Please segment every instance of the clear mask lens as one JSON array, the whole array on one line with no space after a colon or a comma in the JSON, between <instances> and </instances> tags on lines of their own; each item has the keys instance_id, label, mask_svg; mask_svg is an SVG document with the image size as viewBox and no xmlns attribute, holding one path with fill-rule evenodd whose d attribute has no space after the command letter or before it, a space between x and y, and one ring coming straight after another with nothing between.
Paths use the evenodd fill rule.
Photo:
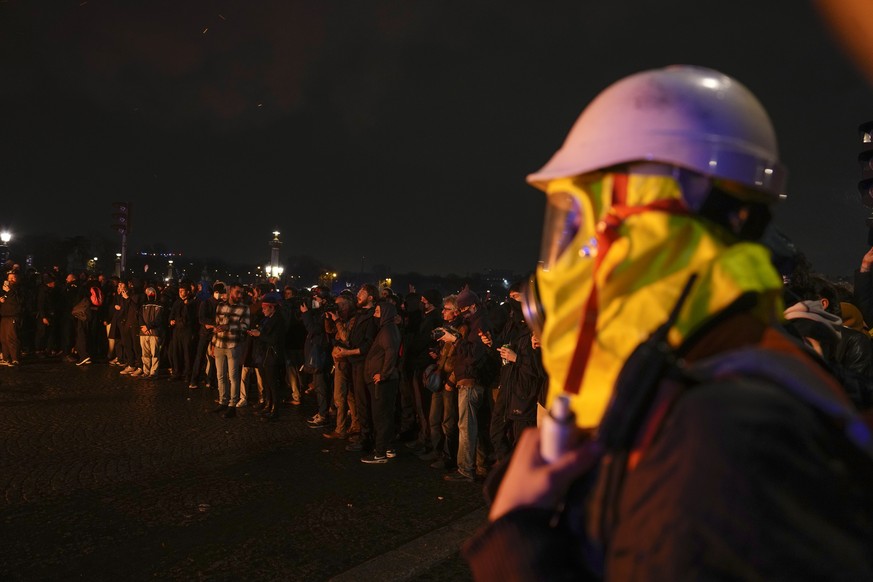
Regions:
<instances>
[{"instance_id":1,"label":"clear mask lens","mask_svg":"<svg viewBox=\"0 0 873 582\"><path fill-rule=\"evenodd\" d=\"M539 295L536 274L534 271L528 278L526 282L521 289L521 296L520 300L523 317L529 327L536 336L541 337L545 322L545 311L542 305Z\"/></svg>"},{"instance_id":2,"label":"clear mask lens","mask_svg":"<svg viewBox=\"0 0 873 582\"><path fill-rule=\"evenodd\" d=\"M583 221L583 212L578 200L571 194L564 192L557 192L548 196L545 214L543 235L540 256L540 260L543 270L550 270L564 252L570 245L578 233Z\"/></svg>"}]
</instances>

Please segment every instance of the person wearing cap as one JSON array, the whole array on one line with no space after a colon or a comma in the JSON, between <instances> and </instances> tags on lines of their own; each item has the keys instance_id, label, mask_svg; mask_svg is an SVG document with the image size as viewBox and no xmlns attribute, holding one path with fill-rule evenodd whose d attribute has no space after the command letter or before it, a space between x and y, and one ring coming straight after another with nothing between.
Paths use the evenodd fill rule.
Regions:
<instances>
[{"instance_id":1,"label":"person wearing cap","mask_svg":"<svg viewBox=\"0 0 873 582\"><path fill-rule=\"evenodd\" d=\"M509 462L486 486L490 503L487 523L461 550L478 580L770 580L873 579L873 435L836 380L806 348L782 329L782 282L765 248L756 242L769 222L772 207L784 196L785 168L780 164L775 131L764 107L742 83L716 70L694 66L673 66L634 73L605 88L582 112L559 151L527 181L547 193L542 253L523 295L525 319L541 343L543 365L548 374L547 417L539 428L524 430Z\"/></svg>"},{"instance_id":2,"label":"person wearing cap","mask_svg":"<svg viewBox=\"0 0 873 582\"><path fill-rule=\"evenodd\" d=\"M253 339L252 356L263 384L263 404L258 411L262 420L270 421L278 419L281 400L280 391L283 381L285 364L284 359L284 345L286 326L284 318L279 309L283 297L277 292L272 291L265 294L261 299L261 309L253 319L253 327L246 333Z\"/></svg>"},{"instance_id":3,"label":"person wearing cap","mask_svg":"<svg viewBox=\"0 0 873 582\"><path fill-rule=\"evenodd\" d=\"M466 289L458 294L456 304L464 324L461 335L457 337L448 332L435 339L448 343L457 342L453 359L453 371L447 382L448 388L457 390L458 398L459 445L457 459L457 471L445 474L442 479L452 482L471 482L487 473L490 453L490 439L486 424L481 422L490 410L490 396L477 374L477 369L487 356L486 350L492 349L483 343L483 336L490 337L492 332L486 312L481 306L478 296L472 290Z\"/></svg>"}]
</instances>

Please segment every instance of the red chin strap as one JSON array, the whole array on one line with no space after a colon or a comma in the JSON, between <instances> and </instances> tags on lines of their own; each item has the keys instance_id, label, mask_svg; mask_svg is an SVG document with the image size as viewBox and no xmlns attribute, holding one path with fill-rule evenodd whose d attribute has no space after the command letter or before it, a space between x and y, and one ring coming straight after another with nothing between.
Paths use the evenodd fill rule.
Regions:
<instances>
[{"instance_id":1,"label":"red chin strap","mask_svg":"<svg viewBox=\"0 0 873 582\"><path fill-rule=\"evenodd\" d=\"M619 236L618 228L628 217L650 211L657 211L680 215L688 215L689 211L683 202L677 199L661 200L642 206L629 207L626 205L628 180L628 174L615 174L613 182L613 205L604 219L598 224L597 243L597 253L594 271L596 273L610 246ZM570 364L563 392L578 395L596 336L598 317L598 300L597 285L593 284L588 300L582 312L579 337Z\"/></svg>"}]
</instances>

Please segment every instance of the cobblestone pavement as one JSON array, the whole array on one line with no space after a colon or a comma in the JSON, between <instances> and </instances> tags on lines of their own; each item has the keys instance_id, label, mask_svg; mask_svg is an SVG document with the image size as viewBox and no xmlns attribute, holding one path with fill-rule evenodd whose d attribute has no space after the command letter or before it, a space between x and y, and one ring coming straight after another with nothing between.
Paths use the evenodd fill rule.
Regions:
<instances>
[{"instance_id":1,"label":"cobblestone pavement","mask_svg":"<svg viewBox=\"0 0 873 582\"><path fill-rule=\"evenodd\" d=\"M384 569L385 578L433 580L469 577L455 551L426 551L418 558L378 561L379 557L442 530L441 544L457 548L467 533L450 529L459 520L475 523L484 505L479 485L443 482L440 473L399 447L399 457L384 465L363 465L358 454L344 451L345 442L322 439L322 429L310 429L303 419L314 413L314 401L305 401L302 407L284 408L279 422L261 422L248 407L231 420L209 412L218 392L204 389L189 391L184 383L120 377L118 368L102 364L79 367L65 362L42 360L0 370L0 475L3 497L0 507L0 578L15 580L75 579L100 580L191 579L328 580L368 563ZM430 554L438 555L433 570L426 569Z\"/></svg>"}]
</instances>

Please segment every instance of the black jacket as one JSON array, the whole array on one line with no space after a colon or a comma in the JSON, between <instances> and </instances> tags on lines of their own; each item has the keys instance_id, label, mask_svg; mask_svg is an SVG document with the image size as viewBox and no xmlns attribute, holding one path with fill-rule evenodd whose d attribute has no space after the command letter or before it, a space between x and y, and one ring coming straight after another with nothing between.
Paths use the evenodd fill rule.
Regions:
<instances>
[{"instance_id":1,"label":"black jacket","mask_svg":"<svg viewBox=\"0 0 873 582\"><path fill-rule=\"evenodd\" d=\"M378 331L378 324L373 316L376 307L366 309L358 309L353 318L353 322L349 334L348 344L350 349L360 349L360 355L350 356L347 359L350 363L355 364L363 363L376 335Z\"/></svg>"}]
</instances>

